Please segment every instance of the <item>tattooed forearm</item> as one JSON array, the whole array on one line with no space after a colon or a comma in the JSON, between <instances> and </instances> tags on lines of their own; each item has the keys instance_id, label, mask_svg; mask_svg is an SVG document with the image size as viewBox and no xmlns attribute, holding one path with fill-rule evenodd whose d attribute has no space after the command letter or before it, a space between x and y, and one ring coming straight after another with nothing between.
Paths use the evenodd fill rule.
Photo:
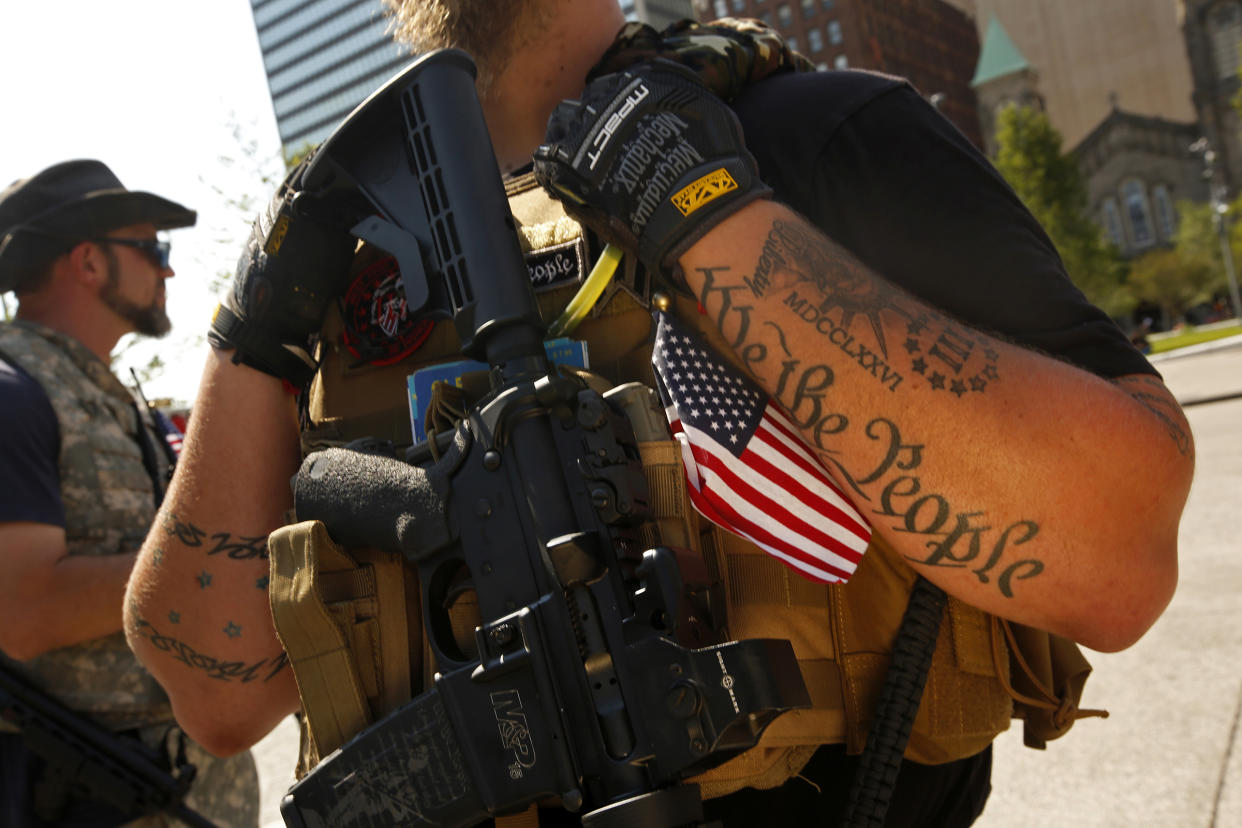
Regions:
<instances>
[{"instance_id":1,"label":"tattooed forearm","mask_svg":"<svg viewBox=\"0 0 1242 828\"><path fill-rule=\"evenodd\" d=\"M859 433L847 415L834 407L833 400L837 375L828 364L803 362L792 355L787 344L787 336L778 324L767 322L760 330L774 339L770 347L754 342L743 342L738 352L763 355L744 360L752 372L762 369L769 375L776 373L772 395L789 413L792 421L810 438L812 448L864 502L872 503L872 514L889 522L896 531L925 537L926 556L907 555L909 559L928 566L967 568L984 584L994 583L1004 597L1014 597L1015 582L1037 576L1045 569L1040 560L1007 554L1037 537L1039 525L1026 519L1001 528L988 524L982 511L958 510L945 495L927 489L919 473L925 457L925 445L905 440L897 423L880 416L867 421L860 434L877 449L870 463L856 453L847 461L838 447L841 438Z\"/></svg>"},{"instance_id":2,"label":"tattooed forearm","mask_svg":"<svg viewBox=\"0 0 1242 828\"><path fill-rule=\"evenodd\" d=\"M917 303L807 228L777 220L764 243L752 275L745 275L725 266L699 267L699 300L752 375L765 378L769 390L811 442L811 447L871 511L873 522L886 523L893 531L921 538L925 553L904 544L906 558L923 565L969 570L981 584L992 584L1003 596L1013 598L1018 582L1041 575L1046 564L1023 554L1041 530L1037 522L1025 519L997 526L983 510L963 508L929 485L922 471L927 447L904 437L900 426L889 417L874 416L854 423L838 403L842 376L864 376L891 392L947 391L959 398L982 393L999 378L1000 352L985 336ZM821 349L792 351L791 341L808 342L807 327L825 344ZM762 303L787 313L759 318L756 306ZM890 347L896 334L901 347Z\"/></svg>"},{"instance_id":3,"label":"tattooed forearm","mask_svg":"<svg viewBox=\"0 0 1242 828\"><path fill-rule=\"evenodd\" d=\"M193 669L206 671L209 678L225 681L239 681L244 684L259 678L265 682L270 680L284 669L288 662L287 656L283 651L276 656L249 664L239 661L225 661L199 652L184 642L163 634L145 619L134 617L131 630L151 643L156 649L169 653L178 661ZM240 628L230 622L224 631L230 638L240 635Z\"/></svg>"},{"instance_id":4,"label":"tattooed forearm","mask_svg":"<svg viewBox=\"0 0 1242 828\"><path fill-rule=\"evenodd\" d=\"M194 548L207 547L207 555L217 555L223 553L229 558L235 560L268 559L267 536L235 536L227 532L209 533L189 522L181 520L174 512L165 517L164 526L166 534L187 547Z\"/></svg>"},{"instance_id":5,"label":"tattooed forearm","mask_svg":"<svg viewBox=\"0 0 1242 828\"><path fill-rule=\"evenodd\" d=\"M164 521L164 528L167 535L173 538L183 545L189 547L201 547L207 532L187 522L181 521L175 513L168 513Z\"/></svg>"},{"instance_id":6,"label":"tattooed forearm","mask_svg":"<svg viewBox=\"0 0 1242 828\"><path fill-rule=\"evenodd\" d=\"M227 533L218 533L210 536L216 543L208 551L207 555L216 555L222 552L226 554L228 558L235 560L245 560L258 558L266 560L268 557L267 536L245 537L239 537L235 539Z\"/></svg>"},{"instance_id":7,"label":"tattooed forearm","mask_svg":"<svg viewBox=\"0 0 1242 828\"><path fill-rule=\"evenodd\" d=\"M1142 405L1161 421L1180 454L1187 456L1191 450L1191 438L1184 426L1184 419L1181 414L1180 408L1170 395L1165 385L1155 377L1139 376L1129 376L1111 380L1113 383Z\"/></svg>"}]
</instances>

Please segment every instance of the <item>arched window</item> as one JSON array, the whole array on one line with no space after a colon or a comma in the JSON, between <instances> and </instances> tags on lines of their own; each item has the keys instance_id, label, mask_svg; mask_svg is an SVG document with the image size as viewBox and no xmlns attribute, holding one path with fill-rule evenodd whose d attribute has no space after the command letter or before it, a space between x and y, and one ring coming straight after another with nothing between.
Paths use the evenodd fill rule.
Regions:
<instances>
[{"instance_id":1,"label":"arched window","mask_svg":"<svg viewBox=\"0 0 1242 828\"><path fill-rule=\"evenodd\" d=\"M1166 186L1162 184L1153 187L1153 196L1157 225L1161 240L1172 243L1176 230L1176 214Z\"/></svg>"},{"instance_id":2,"label":"arched window","mask_svg":"<svg viewBox=\"0 0 1242 828\"><path fill-rule=\"evenodd\" d=\"M1104 225L1110 239L1118 248L1124 249L1125 243L1122 223L1116 200L1108 197L1103 203Z\"/></svg>"},{"instance_id":3,"label":"arched window","mask_svg":"<svg viewBox=\"0 0 1242 828\"><path fill-rule=\"evenodd\" d=\"M1155 240L1152 227L1150 210L1145 188L1142 182L1136 179L1130 179L1123 185L1123 198L1125 211L1130 227L1130 235L1135 247L1144 247L1152 245Z\"/></svg>"},{"instance_id":4,"label":"arched window","mask_svg":"<svg viewBox=\"0 0 1242 828\"><path fill-rule=\"evenodd\" d=\"M817 53L821 51L823 47L823 41L821 32L815 28L807 30L808 44L811 53Z\"/></svg>"},{"instance_id":5,"label":"arched window","mask_svg":"<svg viewBox=\"0 0 1242 828\"><path fill-rule=\"evenodd\" d=\"M1236 76L1239 64L1239 47L1242 42L1242 5L1236 0L1229 0L1216 4L1208 14L1208 30L1217 77L1221 80L1227 80Z\"/></svg>"}]
</instances>

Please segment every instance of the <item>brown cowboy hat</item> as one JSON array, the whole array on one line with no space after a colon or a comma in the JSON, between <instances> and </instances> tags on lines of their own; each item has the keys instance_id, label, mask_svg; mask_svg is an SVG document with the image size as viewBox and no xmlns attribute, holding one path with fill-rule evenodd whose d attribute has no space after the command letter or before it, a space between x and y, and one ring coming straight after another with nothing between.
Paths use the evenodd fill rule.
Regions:
<instances>
[{"instance_id":1,"label":"brown cowboy hat","mask_svg":"<svg viewBox=\"0 0 1242 828\"><path fill-rule=\"evenodd\" d=\"M0 292L15 289L20 281L78 242L128 225L151 222L160 230L194 225L196 212L152 193L128 191L107 165L95 160L73 160L56 164L29 178L15 181L0 194Z\"/></svg>"}]
</instances>

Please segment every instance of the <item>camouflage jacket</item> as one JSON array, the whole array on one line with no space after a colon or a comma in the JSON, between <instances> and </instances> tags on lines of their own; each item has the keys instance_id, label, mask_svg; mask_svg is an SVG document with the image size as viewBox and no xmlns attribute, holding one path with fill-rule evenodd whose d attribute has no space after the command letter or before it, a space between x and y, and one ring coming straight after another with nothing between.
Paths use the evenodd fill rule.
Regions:
<instances>
[{"instance_id":1,"label":"camouflage jacket","mask_svg":"<svg viewBox=\"0 0 1242 828\"><path fill-rule=\"evenodd\" d=\"M0 323L0 355L38 380L56 413L60 435L60 451L57 463L66 522L66 540L68 555L113 555L137 552L155 516L155 483L144 465L139 440L139 411L129 391L91 351L75 339L31 322ZM171 720L170 705L162 689L137 662L121 632L50 652L20 664L26 673L72 708L93 714L98 720L118 729ZM163 455L157 452L157 462L165 463Z\"/></svg>"}]
</instances>

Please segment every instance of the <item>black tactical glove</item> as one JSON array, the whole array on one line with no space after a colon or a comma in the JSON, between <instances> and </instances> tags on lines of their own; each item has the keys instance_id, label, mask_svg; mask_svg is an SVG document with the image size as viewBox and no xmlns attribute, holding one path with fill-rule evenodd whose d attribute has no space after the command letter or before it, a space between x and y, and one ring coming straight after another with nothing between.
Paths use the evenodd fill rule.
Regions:
<instances>
[{"instance_id":1,"label":"black tactical glove","mask_svg":"<svg viewBox=\"0 0 1242 828\"><path fill-rule=\"evenodd\" d=\"M771 189L758 178L757 163L746 149L740 124L728 106L705 88L693 71L660 59L591 81L579 101L562 101L550 118L545 144L535 152L534 175L553 196L563 201L566 211L606 239L635 252L650 269L675 269L677 258L713 226L754 199L770 195Z\"/></svg>"},{"instance_id":2,"label":"black tactical glove","mask_svg":"<svg viewBox=\"0 0 1242 828\"><path fill-rule=\"evenodd\" d=\"M299 188L308 165L309 157L288 175L265 210L259 213L238 264L231 289L217 308L208 333L208 341L215 349L236 351L232 359L303 388L318 369L312 354L312 339L319 331L328 304L344 291L356 242L348 230L349 222L333 214L332 207Z\"/></svg>"}]
</instances>

